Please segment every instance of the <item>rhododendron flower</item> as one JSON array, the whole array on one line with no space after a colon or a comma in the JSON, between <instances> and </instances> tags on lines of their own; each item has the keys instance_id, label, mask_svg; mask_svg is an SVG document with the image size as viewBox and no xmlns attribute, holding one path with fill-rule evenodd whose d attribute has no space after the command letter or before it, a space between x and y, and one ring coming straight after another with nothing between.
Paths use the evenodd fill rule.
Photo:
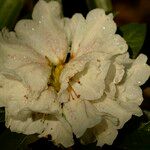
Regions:
<instances>
[{"instance_id":1,"label":"rhododendron flower","mask_svg":"<svg viewBox=\"0 0 150 150\"><path fill-rule=\"evenodd\" d=\"M59 3L55 1L47 2L40 0L36 5L33 11L32 20L22 20L18 22L13 32L9 32L4 28L0 34L0 106L5 108L5 116L6 126L14 132L29 134L39 133L39 137L46 137L50 134L53 142L57 145L60 144L66 147L73 145L73 134L84 144L86 144L97 141L97 146L101 146L105 144L112 144L118 133L118 129L122 128L125 123L130 119L132 115L141 116L142 112L139 106L143 102L142 92L140 87L148 78L150 74L150 68L146 63L147 57L142 54L135 59L130 59L127 51L128 47L125 41L120 35L116 34L116 24L114 23L112 14L106 15L103 9L94 9L88 13L86 19L80 14L76 14L71 18L63 18L61 14L61 8Z\"/></svg>"}]
</instances>

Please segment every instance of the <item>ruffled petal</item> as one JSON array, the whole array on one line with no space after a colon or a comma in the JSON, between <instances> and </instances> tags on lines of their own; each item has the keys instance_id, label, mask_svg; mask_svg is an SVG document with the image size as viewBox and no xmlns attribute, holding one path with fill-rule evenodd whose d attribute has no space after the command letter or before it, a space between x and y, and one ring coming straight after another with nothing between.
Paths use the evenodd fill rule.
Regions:
<instances>
[{"instance_id":1,"label":"ruffled petal","mask_svg":"<svg viewBox=\"0 0 150 150\"><path fill-rule=\"evenodd\" d=\"M8 102L12 101L16 101L17 104L18 101L22 101L25 102L26 100L25 95L29 94L28 93L28 90L22 85L24 84L20 84L22 83L18 81L14 79L15 80L9 79L8 79L2 75L0 73L0 107L4 107L3 106L7 107L8 103Z\"/></svg>"},{"instance_id":2,"label":"ruffled petal","mask_svg":"<svg viewBox=\"0 0 150 150\"><path fill-rule=\"evenodd\" d=\"M11 69L11 70L19 68L25 65L27 65L33 63L37 63L45 65L48 64L47 60L43 57L37 53L37 52L27 46L23 45L18 41L16 36L15 33L6 31L8 30L3 30L0 34L0 51L1 55L0 56L0 69ZM13 37L12 35L13 33Z\"/></svg>"},{"instance_id":3,"label":"ruffled petal","mask_svg":"<svg viewBox=\"0 0 150 150\"><path fill-rule=\"evenodd\" d=\"M96 136L94 135L93 128L88 128L90 129L87 129L83 135L82 136L81 138L80 136L80 142L85 145L88 144L96 142Z\"/></svg>"},{"instance_id":4,"label":"ruffled petal","mask_svg":"<svg viewBox=\"0 0 150 150\"><path fill-rule=\"evenodd\" d=\"M38 100L29 101L27 105L28 105L29 109L33 111L34 112L42 113L47 114L55 114L59 113L60 109L60 105L59 104L57 100L56 102L56 93L52 87L50 87L50 88L42 92L39 98L38 99Z\"/></svg>"},{"instance_id":5,"label":"ruffled petal","mask_svg":"<svg viewBox=\"0 0 150 150\"><path fill-rule=\"evenodd\" d=\"M131 102L127 102L121 101L120 103L121 107L122 107L133 114L134 115L138 116L142 116L143 114L142 110L140 109L139 105L135 104L137 103Z\"/></svg>"},{"instance_id":6,"label":"ruffled petal","mask_svg":"<svg viewBox=\"0 0 150 150\"><path fill-rule=\"evenodd\" d=\"M108 98L105 98L105 100L100 102L94 103L94 105L97 109L99 111L102 113L110 114L110 115L114 116L119 119L118 121L118 125L117 123L116 127L118 129L122 128L125 123L131 118L132 114L128 111L123 108L115 101ZM111 121L111 117L109 117L110 121L113 122L114 122L113 119L114 119L113 117Z\"/></svg>"},{"instance_id":7,"label":"ruffled petal","mask_svg":"<svg viewBox=\"0 0 150 150\"><path fill-rule=\"evenodd\" d=\"M105 14L104 10L100 9L95 9L91 11L90 11L87 16L85 20L82 15L78 14L75 14L71 19L67 21L66 26L70 29L66 29L68 34L70 31L69 38L72 42L71 49L71 56L73 57L77 57L89 52L97 51L105 53L112 55L120 54L126 52L128 48L128 47L124 39L120 36L116 34L115 36L116 28L116 24L114 23L112 14L106 15Z\"/></svg>"},{"instance_id":8,"label":"ruffled petal","mask_svg":"<svg viewBox=\"0 0 150 150\"><path fill-rule=\"evenodd\" d=\"M10 42L8 38L8 37L12 35L5 31L5 32L1 34L0 41L0 51L2 55L0 55L0 73L9 79L14 79L19 81L23 83L30 91L30 96L28 97L37 98L42 91L47 88L47 84L51 73L51 68L48 63L47 60L32 49L24 45L21 45L20 42L17 41L16 37L14 37L14 41ZM6 39L6 35L7 33L7 37ZM36 81L38 80L39 82Z\"/></svg>"},{"instance_id":9,"label":"ruffled petal","mask_svg":"<svg viewBox=\"0 0 150 150\"><path fill-rule=\"evenodd\" d=\"M71 60L68 64L67 63L61 73L60 77L60 81L61 85L59 93L58 92L58 97L59 101L64 101L62 102L68 101L69 97L68 93L69 95L69 93L67 89L70 85L69 84L71 83L69 83L73 78L75 75L81 72L85 69L88 64L89 60L90 61L89 57L81 57L83 56L79 57L76 59Z\"/></svg>"},{"instance_id":10,"label":"ruffled petal","mask_svg":"<svg viewBox=\"0 0 150 150\"><path fill-rule=\"evenodd\" d=\"M148 78L149 78L150 74L150 67L146 64L147 58L145 55L141 54L140 54L134 62L132 66L128 71L127 74L127 81L130 85L134 85L138 86L143 85Z\"/></svg>"},{"instance_id":11,"label":"ruffled petal","mask_svg":"<svg viewBox=\"0 0 150 150\"><path fill-rule=\"evenodd\" d=\"M76 95L82 99L87 100L92 100L99 99L103 94L105 87L105 78L106 76L110 65L109 56L104 54L103 55L100 53L95 52L84 55L83 55L72 60L65 66L61 74L60 78L61 88L59 94L60 98L58 99L62 99L62 97L64 101L68 101L69 97L68 94L73 90ZM99 83L101 84L96 84Z\"/></svg>"},{"instance_id":12,"label":"ruffled petal","mask_svg":"<svg viewBox=\"0 0 150 150\"><path fill-rule=\"evenodd\" d=\"M56 101L56 94L52 88L50 88L47 90L42 92L38 100L34 99L29 99L28 94L29 94L29 90L20 82L16 80L8 79L1 75L0 76L0 87L1 85L0 92L0 106L2 107L4 106L8 108L7 112L8 111L10 115L16 118L23 119L23 120L27 118L31 111L40 113L53 114L59 113L60 109L59 103L57 102Z\"/></svg>"},{"instance_id":13,"label":"ruffled petal","mask_svg":"<svg viewBox=\"0 0 150 150\"><path fill-rule=\"evenodd\" d=\"M28 135L37 133L39 134L43 131L44 127L43 123L41 119L35 120L32 119L32 117L30 117L25 120L18 120L11 117L9 115L7 112L7 108L6 110L6 120L5 118L6 126L8 129L9 127L11 131L19 133L23 133Z\"/></svg>"},{"instance_id":14,"label":"ruffled petal","mask_svg":"<svg viewBox=\"0 0 150 150\"><path fill-rule=\"evenodd\" d=\"M101 116L98 112L95 107L91 105L88 101L85 101L77 99L66 103L63 108L63 114L64 114L66 119L70 124L74 133L75 134L77 138L81 137L87 129L92 127L99 123L101 120Z\"/></svg>"},{"instance_id":15,"label":"ruffled petal","mask_svg":"<svg viewBox=\"0 0 150 150\"><path fill-rule=\"evenodd\" d=\"M126 85L125 91L121 94L123 95L120 95L121 93L121 91L119 95L119 96L123 96L125 97L121 100L124 100L126 102L133 102L139 105L142 103L143 99L142 91L140 87L136 86L131 86L133 85L129 86L131 85Z\"/></svg>"},{"instance_id":16,"label":"ruffled petal","mask_svg":"<svg viewBox=\"0 0 150 150\"><path fill-rule=\"evenodd\" d=\"M49 80L49 77L51 73L51 69L47 67L43 66L39 64L29 64L31 65L27 65L18 69L16 69L17 74L21 77L22 81L27 87L29 89L30 93L28 96L30 98L36 98L34 99L38 98L41 92L48 88L48 85L47 84Z\"/></svg>"},{"instance_id":17,"label":"ruffled petal","mask_svg":"<svg viewBox=\"0 0 150 150\"><path fill-rule=\"evenodd\" d=\"M103 95L105 87L105 78L108 72L109 66L110 66L110 62L108 59L107 61L101 56L97 56L100 54L96 53L94 54L96 55L89 55L89 56L91 60L86 70L80 73L75 76L74 80L78 82L74 82L70 85L72 85L72 87L77 94L78 95L80 95L80 98L86 100L95 100L101 98L102 94Z\"/></svg>"},{"instance_id":18,"label":"ruffled petal","mask_svg":"<svg viewBox=\"0 0 150 150\"><path fill-rule=\"evenodd\" d=\"M120 81L121 83L121 79L122 80L125 73L124 66L122 65L120 65L116 63L115 66L115 71L116 69L115 74L115 76L113 80L113 83L118 84Z\"/></svg>"},{"instance_id":19,"label":"ruffled petal","mask_svg":"<svg viewBox=\"0 0 150 150\"><path fill-rule=\"evenodd\" d=\"M53 1L48 3L42 0L40 0L36 5L33 12L33 20L22 20L18 22L15 28L16 33L21 42L31 47L36 51L45 57L46 56L49 60L55 64L61 63L65 61L67 49L68 47L67 42L67 38L65 34L65 32L63 28L63 24L61 20L60 10L60 6L58 2L53 2Z\"/></svg>"},{"instance_id":20,"label":"ruffled petal","mask_svg":"<svg viewBox=\"0 0 150 150\"><path fill-rule=\"evenodd\" d=\"M93 131L94 129L94 133L96 137L97 141L97 146L103 146L105 144L112 145L114 140L117 136L118 132L115 126L108 120L103 120L100 124L95 127L94 127Z\"/></svg>"},{"instance_id":21,"label":"ruffled petal","mask_svg":"<svg viewBox=\"0 0 150 150\"><path fill-rule=\"evenodd\" d=\"M51 135L52 137L52 141L57 145L61 144L65 147L69 147L73 145L74 144L73 140L73 136L72 133L71 128L67 122L66 123L65 119L59 117L58 121L57 119L53 120L47 120L44 122L45 126L45 128L41 135L38 136L41 137L46 137L47 135Z\"/></svg>"},{"instance_id":22,"label":"ruffled petal","mask_svg":"<svg viewBox=\"0 0 150 150\"><path fill-rule=\"evenodd\" d=\"M143 100L143 97L141 88L139 86L145 83L145 81L149 78L150 74L150 67L146 64L147 58L145 55L142 54L138 56L136 60L133 61L131 67L128 69L127 70L126 76L123 83L117 86L118 94L118 98L120 102L129 103L135 103L136 105L136 106L141 104ZM128 105L127 103L126 105ZM130 111L130 108L129 109Z\"/></svg>"},{"instance_id":23,"label":"ruffled petal","mask_svg":"<svg viewBox=\"0 0 150 150\"><path fill-rule=\"evenodd\" d=\"M81 142L84 144L88 144L92 142L92 143L96 141L97 139L97 146L101 146L101 147L105 144L112 145L112 144L114 140L117 136L118 132L115 126L110 121L106 119L106 120L103 119L99 124L92 128L87 130L83 136L81 138Z\"/></svg>"},{"instance_id":24,"label":"ruffled petal","mask_svg":"<svg viewBox=\"0 0 150 150\"><path fill-rule=\"evenodd\" d=\"M86 22L84 17L80 14L76 14L69 20L68 21L68 25L67 23L66 30L69 31L67 32L71 34L69 34L69 38L71 45L71 57L75 57L75 54L78 53L78 52L80 48L81 41L83 40L86 30Z\"/></svg>"}]
</instances>

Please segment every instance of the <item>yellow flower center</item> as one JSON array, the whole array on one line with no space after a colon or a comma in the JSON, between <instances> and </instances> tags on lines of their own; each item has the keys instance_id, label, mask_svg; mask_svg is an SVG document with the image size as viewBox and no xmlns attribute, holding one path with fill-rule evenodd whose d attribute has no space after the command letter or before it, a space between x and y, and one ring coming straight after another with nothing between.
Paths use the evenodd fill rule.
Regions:
<instances>
[{"instance_id":1,"label":"yellow flower center","mask_svg":"<svg viewBox=\"0 0 150 150\"><path fill-rule=\"evenodd\" d=\"M60 84L59 80L61 72L64 66L61 64L60 64L56 66L52 66L52 70L50 78L50 82L49 85L53 86L56 91L58 92L60 89Z\"/></svg>"}]
</instances>

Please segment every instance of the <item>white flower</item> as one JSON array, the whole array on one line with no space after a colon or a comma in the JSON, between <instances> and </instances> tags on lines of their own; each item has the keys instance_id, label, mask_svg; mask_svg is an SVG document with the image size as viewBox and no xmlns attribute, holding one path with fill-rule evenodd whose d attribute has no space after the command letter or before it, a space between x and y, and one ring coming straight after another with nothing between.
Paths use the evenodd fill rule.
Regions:
<instances>
[{"instance_id":1,"label":"white flower","mask_svg":"<svg viewBox=\"0 0 150 150\"><path fill-rule=\"evenodd\" d=\"M8 32L5 28L0 34L0 106L5 107L6 117L6 126L13 131L26 134L31 134L38 133L40 137L46 136L50 134L52 137L52 141L56 144L61 144L65 147L73 146L73 132L82 143L85 144L97 141L97 145L101 146L105 144L112 144L117 135L117 130L121 128L133 115L141 116L142 112L139 106L143 102L142 92L139 86L143 84L148 78L150 74L150 68L146 63L147 57L141 53L135 60L130 59L127 50L128 48L126 43L122 37L116 34L116 24L114 23L112 14L106 15L103 9L96 9L89 12L86 19L80 14L76 14L70 19L61 17L61 9L59 3L52 1L48 3L42 0L40 0L34 8L32 16L33 20L22 20L18 22L15 28L15 32Z\"/></svg>"}]
</instances>

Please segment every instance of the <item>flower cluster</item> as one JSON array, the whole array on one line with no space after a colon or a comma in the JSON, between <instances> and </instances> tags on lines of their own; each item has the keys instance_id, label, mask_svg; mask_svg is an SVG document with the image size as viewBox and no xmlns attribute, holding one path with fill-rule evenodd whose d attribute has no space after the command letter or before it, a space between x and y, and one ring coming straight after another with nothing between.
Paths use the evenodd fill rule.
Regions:
<instances>
[{"instance_id":1,"label":"flower cluster","mask_svg":"<svg viewBox=\"0 0 150 150\"><path fill-rule=\"evenodd\" d=\"M145 55L141 54L135 59L130 59L127 51L128 47L125 41L120 35L116 34L116 24L114 23L112 14L106 15L103 9L94 9L87 14L86 19L80 14L75 14L71 19L62 17L60 4L55 1L47 2L40 0L36 5L33 11L32 20L20 20L15 27L14 32L9 32L4 28L0 34L0 107L5 107L5 116L6 126L14 132L30 134L38 133L40 137L45 137L51 135L53 141L56 145L60 144L66 147L73 145L73 134L84 144L86 144L97 141L97 146L101 146L105 144L112 144L117 135L119 129L130 119L132 115L141 116L142 112L139 106L143 102L142 91L140 87L148 78L150 74L150 68L146 63L147 59Z\"/></svg>"}]
</instances>

